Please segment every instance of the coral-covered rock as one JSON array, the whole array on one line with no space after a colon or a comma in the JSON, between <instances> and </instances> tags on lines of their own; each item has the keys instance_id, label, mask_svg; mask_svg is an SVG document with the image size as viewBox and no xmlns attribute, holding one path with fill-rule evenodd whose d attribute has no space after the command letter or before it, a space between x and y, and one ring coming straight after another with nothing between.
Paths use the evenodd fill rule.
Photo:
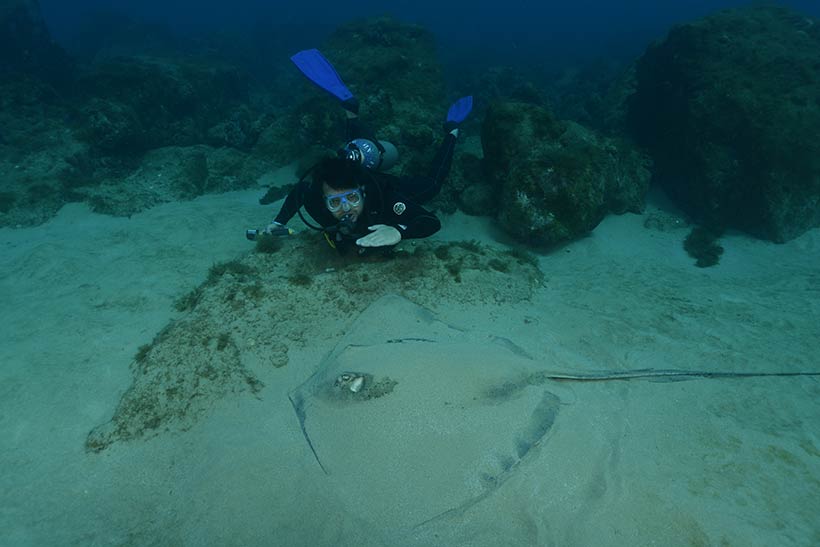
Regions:
<instances>
[{"instance_id":1,"label":"coral-covered rock","mask_svg":"<svg viewBox=\"0 0 820 547\"><path fill-rule=\"evenodd\" d=\"M80 187L74 190L77 197L88 202L96 212L120 216L128 216L162 203L193 198L200 195L255 186L259 177L272 166L231 148L214 149L204 144L188 147L166 147L152 150L145 154L136 168L124 177L110 177L93 186Z\"/></svg>"},{"instance_id":2,"label":"coral-covered rock","mask_svg":"<svg viewBox=\"0 0 820 547\"><path fill-rule=\"evenodd\" d=\"M140 117L132 106L117 101L100 99L93 97L82 108L83 120L80 136L101 153L121 153L127 150L138 152L144 150L146 142L149 137Z\"/></svg>"},{"instance_id":3,"label":"coral-covered rock","mask_svg":"<svg viewBox=\"0 0 820 547\"><path fill-rule=\"evenodd\" d=\"M85 155L87 146L78 140L65 122L71 117L71 110L62 104L53 86L32 76L26 76L8 82L0 81L0 189L2 193L0 200L0 226L26 226L38 224L50 218L70 198L72 186L82 176L77 160Z\"/></svg>"},{"instance_id":4,"label":"coral-covered rock","mask_svg":"<svg viewBox=\"0 0 820 547\"><path fill-rule=\"evenodd\" d=\"M603 137L575 123L558 121L547 111L535 105L520 103L499 103L490 108L482 128L482 140L486 169L496 188L497 217L502 227L518 240L535 245L550 245L569 240L589 232L609 213L640 212L649 181L646 159L626 143Z\"/></svg>"},{"instance_id":5,"label":"coral-covered rock","mask_svg":"<svg viewBox=\"0 0 820 547\"><path fill-rule=\"evenodd\" d=\"M404 24L389 18L380 18L373 20L358 21L339 27L328 40L326 52L360 100L363 108L372 111L374 122L381 126L396 121L396 117L440 122L446 109L442 72L437 58L435 40L433 34L417 25Z\"/></svg>"},{"instance_id":6,"label":"coral-covered rock","mask_svg":"<svg viewBox=\"0 0 820 547\"><path fill-rule=\"evenodd\" d=\"M781 7L757 7L725 11L673 29L663 41L650 47L637 64L637 90L630 100L629 119L639 141L650 151L656 166L655 178L673 199L692 216L710 224L734 227L766 239L780 242L792 239L811 227L820 225L820 58L820 22Z\"/></svg>"},{"instance_id":7,"label":"coral-covered rock","mask_svg":"<svg viewBox=\"0 0 820 547\"><path fill-rule=\"evenodd\" d=\"M560 119L570 119L588 127L609 135L621 135L626 133L626 122L628 99L635 91L635 63L624 65L614 61L608 62L597 60L581 67L569 67L561 76L548 83L549 104L552 110Z\"/></svg>"},{"instance_id":8,"label":"coral-covered rock","mask_svg":"<svg viewBox=\"0 0 820 547\"><path fill-rule=\"evenodd\" d=\"M272 116L255 116L249 107L242 105L231 113L227 118L219 122L207 130L208 145L217 146L225 146L241 150L248 151L257 141L264 127L270 124Z\"/></svg>"},{"instance_id":9,"label":"coral-covered rock","mask_svg":"<svg viewBox=\"0 0 820 547\"><path fill-rule=\"evenodd\" d=\"M81 132L91 145L108 154L137 155L146 150L166 146L188 146L207 142L220 132L217 126L221 123L230 125L240 104L247 101L247 78L238 70L224 65L188 62L184 60L135 57L111 59L96 66L79 80L80 92L88 98L84 109L85 121ZM240 145L246 145L247 136L230 135L223 129L221 138L238 138Z\"/></svg>"},{"instance_id":10,"label":"coral-covered rock","mask_svg":"<svg viewBox=\"0 0 820 547\"><path fill-rule=\"evenodd\" d=\"M455 195L455 200L442 202L446 207L441 208L446 212L452 212L459 209L470 215L485 216L492 215L496 207L494 186L484 177L480 145L480 137L466 139L461 145L464 151L456 158L454 168L446 183L447 187L453 190L448 195ZM473 141L477 142L477 150L473 151L471 146Z\"/></svg>"}]
</instances>

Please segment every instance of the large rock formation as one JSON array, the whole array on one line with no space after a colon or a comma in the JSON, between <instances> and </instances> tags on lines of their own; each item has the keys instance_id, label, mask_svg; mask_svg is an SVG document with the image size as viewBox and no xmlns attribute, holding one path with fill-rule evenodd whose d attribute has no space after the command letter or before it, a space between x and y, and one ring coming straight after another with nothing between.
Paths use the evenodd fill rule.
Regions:
<instances>
[{"instance_id":1,"label":"large rock formation","mask_svg":"<svg viewBox=\"0 0 820 547\"><path fill-rule=\"evenodd\" d=\"M447 107L442 74L437 56L434 35L421 27L401 23L387 18L350 23L341 27L331 35L327 45L327 53L361 102L363 110L375 127L386 128L391 139L413 147L427 146L436 135L430 129L440 129Z\"/></svg>"},{"instance_id":2,"label":"large rock formation","mask_svg":"<svg viewBox=\"0 0 820 547\"><path fill-rule=\"evenodd\" d=\"M655 178L682 208L699 220L718 226L734 227L776 242L788 241L820 223L820 55L820 21L777 7L757 7L723 12L673 29L664 41L650 47L637 64L637 90L630 100L629 118L638 140L650 151L656 165Z\"/></svg>"},{"instance_id":3,"label":"large rock formation","mask_svg":"<svg viewBox=\"0 0 820 547\"><path fill-rule=\"evenodd\" d=\"M570 240L589 232L610 212L619 213L642 210L649 179L646 159L627 143L600 136L576 123L559 121L543 108L526 103L499 103L490 108L482 128L482 142L485 165L493 187L493 205L501 226L516 239L533 245L551 245Z\"/></svg>"},{"instance_id":4,"label":"large rock formation","mask_svg":"<svg viewBox=\"0 0 820 547\"><path fill-rule=\"evenodd\" d=\"M233 67L205 61L194 62L180 58L125 57L107 60L96 65L79 79L78 87L82 95L87 98L83 110L81 135L101 153L134 156L147 150L167 146L188 146L216 139L221 141L213 144L232 145L241 148L253 143L254 137L250 135L249 122L237 113L240 105L248 101L248 77Z\"/></svg>"},{"instance_id":5,"label":"large rock formation","mask_svg":"<svg viewBox=\"0 0 820 547\"><path fill-rule=\"evenodd\" d=\"M1 0L0 5L0 174L0 226L16 226L42 222L51 216L65 200L61 182L72 170L71 159L82 152L82 144L76 141L65 123L71 114L64 101L73 78L73 64L63 50L53 42L40 12L39 3L35 0Z\"/></svg>"}]
</instances>

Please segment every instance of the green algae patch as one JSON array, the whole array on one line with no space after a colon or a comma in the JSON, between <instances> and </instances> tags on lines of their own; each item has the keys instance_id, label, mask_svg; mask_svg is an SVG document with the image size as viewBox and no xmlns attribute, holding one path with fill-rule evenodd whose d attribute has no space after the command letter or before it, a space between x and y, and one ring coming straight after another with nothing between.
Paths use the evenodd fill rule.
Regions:
<instances>
[{"instance_id":1,"label":"green algae patch","mask_svg":"<svg viewBox=\"0 0 820 547\"><path fill-rule=\"evenodd\" d=\"M313 340L337 337L340 324L386 294L397 294L432 310L442 305L501 305L529 300L544 281L535 256L521 251L489 247L475 241L446 242L405 241L392 251L365 256L339 256L314 234L306 233L284 239L281 250L274 254L253 252L242 258L212 266L202 284L179 299L175 305L181 316L166 326L152 341L138 348L131 366L133 379L109 420L90 431L85 446L91 452L100 452L116 442L146 439L162 434L188 430L211 411L217 402L227 397L258 396L275 372L288 364L290 349L306 347ZM373 384L368 392L373 397L388 395L396 385L394 381Z\"/></svg>"}]
</instances>

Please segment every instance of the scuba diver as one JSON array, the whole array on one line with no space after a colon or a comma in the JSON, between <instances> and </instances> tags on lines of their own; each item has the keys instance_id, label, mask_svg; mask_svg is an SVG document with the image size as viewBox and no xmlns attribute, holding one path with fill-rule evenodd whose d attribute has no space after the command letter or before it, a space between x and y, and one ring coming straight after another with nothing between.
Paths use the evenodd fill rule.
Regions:
<instances>
[{"instance_id":1,"label":"scuba diver","mask_svg":"<svg viewBox=\"0 0 820 547\"><path fill-rule=\"evenodd\" d=\"M458 126L469 114L472 108L472 95L459 99L449 109L444 126L446 133L427 176L399 177L381 172L393 166L398 158L397 150L390 142L376 140L358 121L358 101L347 88L329 61L316 49L298 52L291 59L308 79L338 99L346 111L348 143L336 157L323 159L307 171L290 192L275 219L263 231L268 234L285 235L295 233L285 225L297 212L305 225L322 232L329 245L342 254L354 249L362 255L370 248L389 249L404 239L429 237L441 228L439 218L421 206L437 195L449 171L459 130ZM319 227L306 221L300 210L303 206ZM250 230L247 237L252 240L257 231Z\"/></svg>"}]
</instances>

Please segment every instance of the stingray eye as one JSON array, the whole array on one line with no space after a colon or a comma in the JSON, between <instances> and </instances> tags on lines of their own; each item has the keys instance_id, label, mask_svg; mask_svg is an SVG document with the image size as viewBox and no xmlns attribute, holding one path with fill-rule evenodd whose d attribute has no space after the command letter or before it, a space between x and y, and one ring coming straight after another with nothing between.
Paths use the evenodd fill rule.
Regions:
<instances>
[{"instance_id":1,"label":"stingray eye","mask_svg":"<svg viewBox=\"0 0 820 547\"><path fill-rule=\"evenodd\" d=\"M364 377L358 375L351 383L348 387L349 390L354 393L358 393L364 386Z\"/></svg>"}]
</instances>

